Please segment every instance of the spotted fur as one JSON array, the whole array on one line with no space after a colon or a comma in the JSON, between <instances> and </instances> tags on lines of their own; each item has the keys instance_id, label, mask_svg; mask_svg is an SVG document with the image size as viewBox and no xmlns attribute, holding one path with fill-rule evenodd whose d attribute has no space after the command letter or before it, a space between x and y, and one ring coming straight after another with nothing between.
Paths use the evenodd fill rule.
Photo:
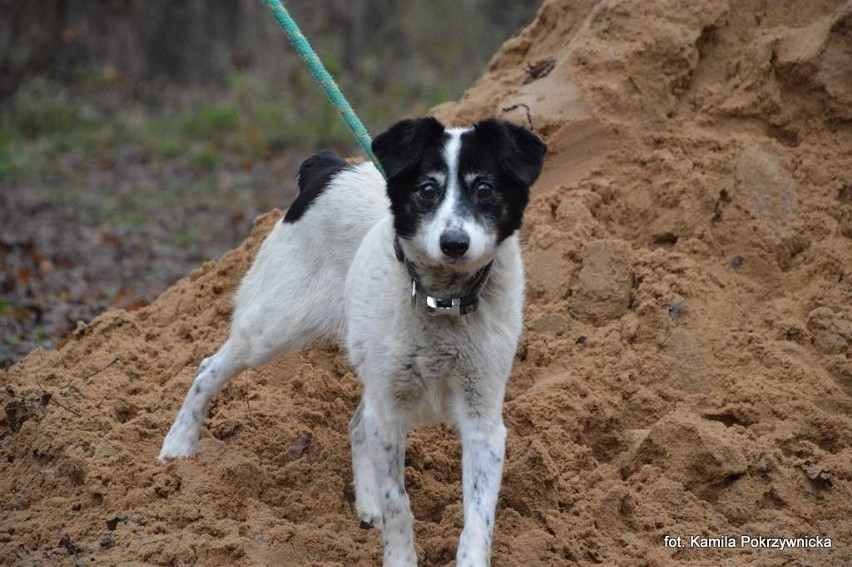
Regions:
<instances>
[{"instance_id":1,"label":"spotted fur","mask_svg":"<svg viewBox=\"0 0 852 567\"><path fill-rule=\"evenodd\" d=\"M540 173L545 147L531 132L494 118L468 128L447 130L433 117L400 122L375 140L373 148L389 178L385 182L371 163L348 167L338 158L325 154L309 159L302 169L303 203L268 235L237 292L230 336L217 353L203 361L158 457L162 461L194 454L209 400L226 381L245 369L262 364L281 351L302 349L316 338L341 339L364 387L363 397L349 425L357 511L360 521L381 528L386 566L416 566L412 514L404 480L406 433L415 425L445 420L455 424L461 436L464 520L455 563L461 567L489 565L496 504L502 473L506 432L500 412L522 324L524 281L518 234L530 187ZM421 284L435 297L463 296L479 269L491 262L491 274L481 292L479 310L459 318L435 317L410 306L411 275L395 254L393 242L397 237Z\"/></svg>"}]
</instances>

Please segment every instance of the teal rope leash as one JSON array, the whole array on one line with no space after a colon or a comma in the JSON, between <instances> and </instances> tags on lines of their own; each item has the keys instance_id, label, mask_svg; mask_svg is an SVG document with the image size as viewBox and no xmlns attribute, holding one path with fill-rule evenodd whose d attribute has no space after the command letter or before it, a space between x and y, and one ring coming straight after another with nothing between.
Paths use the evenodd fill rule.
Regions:
<instances>
[{"instance_id":1,"label":"teal rope leash","mask_svg":"<svg viewBox=\"0 0 852 567\"><path fill-rule=\"evenodd\" d=\"M371 149L371 138L368 131L355 113L351 106L338 87L305 37L280 0L265 0L266 5L270 8L281 27L286 33L291 44L305 63L312 75L320 84L331 102L344 120L360 146L375 165L379 172L384 176L384 172L378 160Z\"/></svg>"}]
</instances>

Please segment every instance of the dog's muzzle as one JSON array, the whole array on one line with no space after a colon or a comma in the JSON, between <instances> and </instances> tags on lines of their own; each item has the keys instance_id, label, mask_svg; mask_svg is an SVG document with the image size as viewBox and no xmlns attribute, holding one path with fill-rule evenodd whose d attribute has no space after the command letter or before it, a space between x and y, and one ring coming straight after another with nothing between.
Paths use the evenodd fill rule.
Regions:
<instances>
[{"instance_id":1,"label":"dog's muzzle","mask_svg":"<svg viewBox=\"0 0 852 567\"><path fill-rule=\"evenodd\" d=\"M489 277L493 262L490 262L475 274L471 292L461 297L444 299L428 295L422 291L420 283L413 265L404 255L399 237L394 238L394 251L398 260L405 265L411 280L411 308L415 309L418 304L422 305L425 311L432 316L460 316L472 313L478 309L480 292L484 287Z\"/></svg>"}]
</instances>

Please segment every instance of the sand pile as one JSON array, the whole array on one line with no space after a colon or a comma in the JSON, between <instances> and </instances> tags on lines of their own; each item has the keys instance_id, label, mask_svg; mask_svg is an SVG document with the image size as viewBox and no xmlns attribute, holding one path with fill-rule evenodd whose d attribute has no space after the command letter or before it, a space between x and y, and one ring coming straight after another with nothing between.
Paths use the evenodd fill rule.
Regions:
<instances>
[{"instance_id":1,"label":"sand pile","mask_svg":"<svg viewBox=\"0 0 852 567\"><path fill-rule=\"evenodd\" d=\"M558 1L547 1L530 27L501 47L483 76L460 101L435 110L445 120L463 122L495 114L532 126L552 149L524 228L529 287L526 323L505 405L508 457L495 534L495 565L852 565L852 18L852 3L832 1ZM0 416L0 563L18 565L376 565L380 557L379 533L360 529L353 509L347 428L359 394L352 371L334 346L286 356L237 378L214 400L196 459L163 466L153 464L160 443L201 358L214 352L226 336L231 293L279 211L261 218L245 244L182 280L147 309L107 312L54 352L35 352L0 377L5 416ZM406 475L414 508L421 565L451 565L462 518L458 443L452 430L420 429L410 437ZM699 549L688 547L688 536L829 536L833 550ZM663 535L684 537L683 549L664 548Z\"/></svg>"}]
</instances>

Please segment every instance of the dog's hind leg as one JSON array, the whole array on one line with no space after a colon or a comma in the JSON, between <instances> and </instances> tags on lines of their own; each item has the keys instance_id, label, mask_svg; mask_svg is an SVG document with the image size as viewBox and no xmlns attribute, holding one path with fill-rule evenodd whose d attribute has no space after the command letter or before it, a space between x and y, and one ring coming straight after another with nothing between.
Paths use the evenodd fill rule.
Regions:
<instances>
[{"instance_id":1,"label":"dog's hind leg","mask_svg":"<svg viewBox=\"0 0 852 567\"><path fill-rule=\"evenodd\" d=\"M273 312L274 306L270 305L269 309L253 308L250 314L237 312L228 340L214 355L203 360L178 414L165 439L158 459L163 462L171 458L188 457L194 453L208 405L213 396L232 378L246 369L256 367L268 361L278 352L303 348L313 335L304 328L277 329L272 322L279 319ZM279 306L278 311L285 309Z\"/></svg>"},{"instance_id":2,"label":"dog's hind leg","mask_svg":"<svg viewBox=\"0 0 852 567\"><path fill-rule=\"evenodd\" d=\"M235 297L235 309L229 338L217 353L202 362L175 421L165 438L159 457L161 462L171 458L186 457L194 453L207 407L211 399L227 381L245 369L260 366L281 351L302 349L313 339L327 335L340 324L339 294L334 287L336 281L321 262L310 263L304 256L300 235L287 225L279 224L264 243ZM312 282L319 292L305 293ZM321 292L330 287L328 295Z\"/></svg>"},{"instance_id":3,"label":"dog's hind leg","mask_svg":"<svg viewBox=\"0 0 852 567\"><path fill-rule=\"evenodd\" d=\"M203 360L175 421L165 439L158 459L162 462L172 458L187 457L194 453L208 405L213 396L232 378L244 370L264 364L281 351L302 349L317 333L311 318L295 312L290 306L295 303L268 296L250 305L238 302L229 338L221 348L212 356ZM289 319L293 320L291 324L282 324Z\"/></svg>"},{"instance_id":4,"label":"dog's hind leg","mask_svg":"<svg viewBox=\"0 0 852 567\"><path fill-rule=\"evenodd\" d=\"M207 407L211 398L228 380L249 366L244 356L236 349L234 341L229 339L213 356L204 359L200 365L195 379L174 422L165 439L158 460L164 462L169 459L191 456L195 451Z\"/></svg>"}]
</instances>

